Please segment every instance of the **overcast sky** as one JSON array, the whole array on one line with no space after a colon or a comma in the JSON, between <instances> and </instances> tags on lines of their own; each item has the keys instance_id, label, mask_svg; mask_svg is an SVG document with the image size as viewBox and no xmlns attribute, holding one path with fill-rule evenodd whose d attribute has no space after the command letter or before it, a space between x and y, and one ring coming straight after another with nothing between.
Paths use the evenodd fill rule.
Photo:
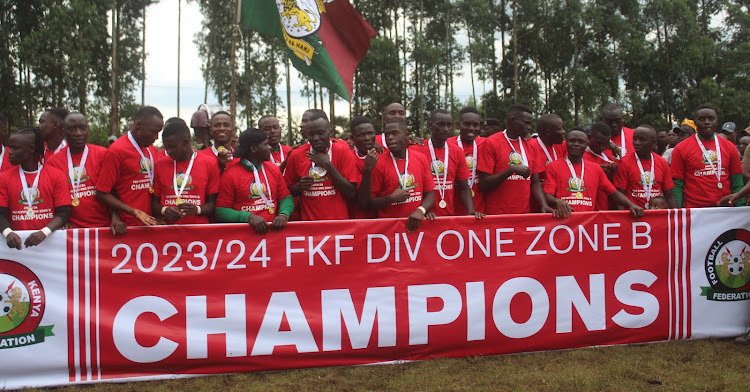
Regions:
<instances>
[{"instance_id":1,"label":"overcast sky","mask_svg":"<svg viewBox=\"0 0 750 392\"><path fill-rule=\"evenodd\" d=\"M147 8L146 41L146 79L145 96L146 104L155 106L161 110L165 118L177 116L177 48L178 0L163 0ZM180 93L180 105L179 116L189 123L192 114L203 101L205 85L200 68L201 62L194 39L196 34L201 30L203 18L196 3L182 0ZM308 107L307 100L300 95L302 84L297 71L292 67L292 117L295 122ZM455 79L455 93L462 102L466 101L472 92L466 69L463 77ZM336 101L336 115L349 115L349 103L344 101ZM278 86L280 95L286 103L286 86L285 81ZM208 103L218 103L216 96L209 90ZM481 82L476 81L477 97L483 93ZM284 107L277 115L286 119L286 111ZM135 95L138 103L141 96L140 85ZM284 69L279 69L285 80ZM465 37L458 36L459 42ZM245 124L237 124L244 128Z\"/></svg>"}]
</instances>

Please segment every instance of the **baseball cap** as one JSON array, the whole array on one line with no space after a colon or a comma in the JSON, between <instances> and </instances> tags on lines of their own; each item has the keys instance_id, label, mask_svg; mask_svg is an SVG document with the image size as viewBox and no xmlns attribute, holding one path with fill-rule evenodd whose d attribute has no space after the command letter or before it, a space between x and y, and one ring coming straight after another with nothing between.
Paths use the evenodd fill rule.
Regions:
<instances>
[{"instance_id":1,"label":"baseball cap","mask_svg":"<svg viewBox=\"0 0 750 392\"><path fill-rule=\"evenodd\" d=\"M118 139L118 137L113 135L108 138L108 143L112 143Z\"/></svg>"},{"instance_id":2,"label":"baseball cap","mask_svg":"<svg viewBox=\"0 0 750 392\"><path fill-rule=\"evenodd\" d=\"M721 131L725 132L734 133L736 129L736 124L733 122L727 122L722 125Z\"/></svg>"},{"instance_id":3,"label":"baseball cap","mask_svg":"<svg viewBox=\"0 0 750 392\"><path fill-rule=\"evenodd\" d=\"M191 120L190 127L195 128L206 128L210 126L208 112L202 109L200 109L193 113Z\"/></svg>"},{"instance_id":4,"label":"baseball cap","mask_svg":"<svg viewBox=\"0 0 750 392\"><path fill-rule=\"evenodd\" d=\"M481 122L481 126L499 126L500 124L499 120L498 120L494 118L487 118Z\"/></svg>"}]
</instances>

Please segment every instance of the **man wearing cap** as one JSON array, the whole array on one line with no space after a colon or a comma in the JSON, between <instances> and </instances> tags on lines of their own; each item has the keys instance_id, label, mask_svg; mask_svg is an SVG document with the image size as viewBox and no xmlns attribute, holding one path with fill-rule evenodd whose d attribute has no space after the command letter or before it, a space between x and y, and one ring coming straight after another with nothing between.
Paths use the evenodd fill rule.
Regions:
<instances>
[{"instance_id":1,"label":"man wearing cap","mask_svg":"<svg viewBox=\"0 0 750 392\"><path fill-rule=\"evenodd\" d=\"M481 123L481 129L479 134L482 138L486 138L495 134L499 132L500 125L500 121L494 118L486 118Z\"/></svg>"},{"instance_id":2,"label":"man wearing cap","mask_svg":"<svg viewBox=\"0 0 750 392\"><path fill-rule=\"evenodd\" d=\"M175 224L202 224L209 223L209 217L213 216L219 189L220 173L218 165L215 159L209 155L199 153L193 150L191 143L190 131L183 119L173 118L167 121L162 134L162 139L167 155L157 160L155 167L155 191L152 197L152 211L156 217L165 216L167 223Z\"/></svg>"},{"instance_id":3,"label":"man wearing cap","mask_svg":"<svg viewBox=\"0 0 750 392\"><path fill-rule=\"evenodd\" d=\"M717 136L715 132L718 126L718 117L714 108L707 105L701 105L695 111L693 119L697 128L697 133L676 146L673 153L671 168L675 184L674 192L678 207L683 208L709 207L716 206L718 201L727 194L739 192L743 188L742 169L740 163L740 158L735 145L723 138ZM739 200L733 205L744 205L744 200Z\"/></svg>"},{"instance_id":4,"label":"man wearing cap","mask_svg":"<svg viewBox=\"0 0 750 392\"><path fill-rule=\"evenodd\" d=\"M331 125L325 113L318 109L312 109L307 128L308 142L290 153L284 173L291 194L299 197L299 203L301 219L307 221L343 219L349 219L347 200L351 200L355 196L357 177L354 157L346 142L331 138Z\"/></svg>"},{"instance_id":5,"label":"man wearing cap","mask_svg":"<svg viewBox=\"0 0 750 392\"><path fill-rule=\"evenodd\" d=\"M207 148L211 145L211 140L209 118L209 114L202 104L201 107L192 115L191 120L190 127L193 128L194 132L192 143L195 150L203 150Z\"/></svg>"},{"instance_id":6,"label":"man wearing cap","mask_svg":"<svg viewBox=\"0 0 750 392\"><path fill-rule=\"evenodd\" d=\"M112 144L105 155L97 184L97 199L108 206L110 210L118 212L123 223L128 226L152 225L156 224L155 218L151 215L151 196L154 191L154 158L157 152L153 144L164 125L162 113L153 106L144 106L136 112L133 129Z\"/></svg>"},{"instance_id":7,"label":"man wearing cap","mask_svg":"<svg viewBox=\"0 0 750 392\"><path fill-rule=\"evenodd\" d=\"M670 133L674 135L674 140L670 143L670 147L661 155L667 162L671 164L672 155L674 150L675 146L695 134L695 125L694 121L689 119L684 119L679 127L674 125Z\"/></svg>"},{"instance_id":8,"label":"man wearing cap","mask_svg":"<svg viewBox=\"0 0 750 392\"><path fill-rule=\"evenodd\" d=\"M278 167L270 161L270 148L268 144L268 135L259 129L249 128L240 134L238 147L234 152L234 156L241 159L239 164L234 165L226 170L221 178L219 195L217 200L216 217L219 222L247 222L258 234L265 234L269 228L269 220L271 230L279 230L285 227L294 208L294 202L287 187L286 182Z\"/></svg>"},{"instance_id":9,"label":"man wearing cap","mask_svg":"<svg viewBox=\"0 0 750 392\"><path fill-rule=\"evenodd\" d=\"M281 128L278 119L272 115L263 115L258 121L258 127L268 135L268 142L271 153L271 162L279 166L285 161L292 149L292 147L281 144Z\"/></svg>"},{"instance_id":10,"label":"man wearing cap","mask_svg":"<svg viewBox=\"0 0 750 392\"><path fill-rule=\"evenodd\" d=\"M736 144L736 136L737 136L735 132L736 128L736 124L733 122L727 122L722 125L722 127L720 133L722 136L734 144Z\"/></svg>"}]
</instances>

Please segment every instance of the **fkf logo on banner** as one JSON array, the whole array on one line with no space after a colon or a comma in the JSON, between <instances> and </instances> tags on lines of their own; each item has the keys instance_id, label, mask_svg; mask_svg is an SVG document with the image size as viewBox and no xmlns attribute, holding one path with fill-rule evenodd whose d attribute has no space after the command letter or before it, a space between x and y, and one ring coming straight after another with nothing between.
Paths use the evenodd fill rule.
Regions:
<instances>
[{"instance_id":1,"label":"fkf logo on banner","mask_svg":"<svg viewBox=\"0 0 750 392\"><path fill-rule=\"evenodd\" d=\"M713 241L706 256L705 263L705 271L710 287L701 287L702 291L701 295L706 296L708 300L719 301L730 301L745 300L750 298L750 232L743 229L733 229L725 232Z\"/></svg>"},{"instance_id":2,"label":"fkf logo on banner","mask_svg":"<svg viewBox=\"0 0 750 392\"><path fill-rule=\"evenodd\" d=\"M45 293L40 281L34 273L22 264L7 260L0 260L0 349L7 349L41 343L49 336L53 336L52 330L53 326L39 326L45 310Z\"/></svg>"}]
</instances>

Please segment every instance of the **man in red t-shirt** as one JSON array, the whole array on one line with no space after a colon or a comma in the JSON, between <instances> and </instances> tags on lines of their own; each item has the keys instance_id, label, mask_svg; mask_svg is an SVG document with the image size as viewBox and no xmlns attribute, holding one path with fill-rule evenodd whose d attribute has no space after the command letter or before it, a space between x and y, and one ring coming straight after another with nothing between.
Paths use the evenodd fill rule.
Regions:
<instances>
[{"instance_id":1,"label":"man in red t-shirt","mask_svg":"<svg viewBox=\"0 0 750 392\"><path fill-rule=\"evenodd\" d=\"M583 155L583 159L592 163L598 164L607 176L610 182L613 181L618 168L618 164L613 153L609 147L610 143L611 131L610 126L603 122L593 123L590 129L588 140L588 145ZM597 210L615 209L615 205L610 205L609 200L606 194L600 193L598 200Z\"/></svg>"},{"instance_id":2,"label":"man in red t-shirt","mask_svg":"<svg viewBox=\"0 0 750 392\"><path fill-rule=\"evenodd\" d=\"M678 144L673 151L671 168L675 186L674 191L678 207L691 208L716 206L719 201L725 196L739 192L743 187L742 171L739 154L735 146L727 140L716 135L715 131L718 126L718 117L715 109L707 105L700 105L694 113L694 119L697 130L696 134ZM732 205L744 205L744 199L737 199Z\"/></svg>"},{"instance_id":3,"label":"man in red t-shirt","mask_svg":"<svg viewBox=\"0 0 750 392\"><path fill-rule=\"evenodd\" d=\"M162 141L168 155L157 160L155 167L154 193L152 197L152 210L155 217L164 216L168 223L181 224L202 224L209 223L209 219L214 213L221 175L216 160L210 156L196 152L192 148L189 128L183 119L173 118L168 120L162 133Z\"/></svg>"},{"instance_id":4,"label":"man in red t-shirt","mask_svg":"<svg viewBox=\"0 0 750 392\"><path fill-rule=\"evenodd\" d=\"M217 162L221 172L223 172L229 167L239 162L239 159L234 159L232 155L233 149L231 144L232 136L236 134L234 122L230 114L224 111L218 111L211 117L210 124L210 134L213 140L213 146L200 151L199 153L212 158Z\"/></svg>"},{"instance_id":5,"label":"man in red t-shirt","mask_svg":"<svg viewBox=\"0 0 750 392\"><path fill-rule=\"evenodd\" d=\"M13 168L13 166L9 161L9 156L8 151L5 145L3 145L7 132L8 125L7 123L7 119L4 115L0 114L0 173L7 171Z\"/></svg>"},{"instance_id":6,"label":"man in red t-shirt","mask_svg":"<svg viewBox=\"0 0 750 392\"><path fill-rule=\"evenodd\" d=\"M455 144L451 145L446 142L453 133L454 124L450 112L442 109L437 109L431 113L429 123L431 137L422 146L412 146L411 150L421 152L430 162L431 173L435 186L436 205L427 213L430 220L433 216L450 216L455 215L455 204L462 204L469 215L473 215L480 220L485 214L475 212L471 190L467 181L470 175L464 154ZM455 202L454 191L458 195L460 203Z\"/></svg>"},{"instance_id":7,"label":"man in red t-shirt","mask_svg":"<svg viewBox=\"0 0 750 392\"><path fill-rule=\"evenodd\" d=\"M278 119L272 115L263 115L258 121L258 127L267 134L269 147L271 152L271 162L279 166L285 161L292 149L292 147L284 145L280 143L281 137L281 128Z\"/></svg>"},{"instance_id":8,"label":"man in red t-shirt","mask_svg":"<svg viewBox=\"0 0 750 392\"><path fill-rule=\"evenodd\" d=\"M69 112L63 108L53 108L47 110L40 116L39 123L39 127L45 142L45 148L43 158L45 162L52 156L65 147L66 143L63 132L63 122Z\"/></svg>"},{"instance_id":9,"label":"man in red t-shirt","mask_svg":"<svg viewBox=\"0 0 750 392\"><path fill-rule=\"evenodd\" d=\"M303 145L290 153L284 173L291 194L299 197L300 216L303 221L331 220L349 218L347 202L355 196L357 178L355 161L347 142L331 139L331 125L325 113L318 109L312 109L307 127L307 131L309 143Z\"/></svg>"},{"instance_id":10,"label":"man in red t-shirt","mask_svg":"<svg viewBox=\"0 0 750 392\"><path fill-rule=\"evenodd\" d=\"M53 231L59 229L67 223L71 211L71 201L64 173L53 167L39 164L45 148L41 132L38 128L24 128L11 135L8 146L11 163L18 168L0 174L0 229L9 248L22 249L22 240L13 230L38 230L29 235L23 245L27 247L38 245Z\"/></svg>"},{"instance_id":11,"label":"man in red t-shirt","mask_svg":"<svg viewBox=\"0 0 750 392\"><path fill-rule=\"evenodd\" d=\"M477 109L473 107L463 107L459 113L458 125L460 136L448 138L448 143L452 146L458 147L462 152L470 175L467 181L471 190L475 211L478 213L483 213L485 208L484 203L484 193L480 190L477 172L477 165L479 148L485 139L479 136L480 132L480 115ZM468 215L468 212L463 203L455 203L454 207L455 215ZM460 198L458 190L455 190L455 196Z\"/></svg>"},{"instance_id":12,"label":"man in red t-shirt","mask_svg":"<svg viewBox=\"0 0 750 392\"><path fill-rule=\"evenodd\" d=\"M633 144L632 140L633 136L633 129L628 128L623 126L624 122L623 110L621 106L615 103L610 103L605 105L602 111L602 121L610 128L610 140L615 146L608 146L615 150L619 149L619 154L614 154L618 160L619 159L633 150Z\"/></svg>"},{"instance_id":13,"label":"man in red t-shirt","mask_svg":"<svg viewBox=\"0 0 750 392\"><path fill-rule=\"evenodd\" d=\"M634 203L647 209L649 208L651 199L658 196L663 196L670 208L676 208L676 203L673 192L674 185L669 164L660 156L654 153L653 149L656 144L657 134L656 130L649 125L645 124L635 128L633 136L633 151L624 156L621 160L613 182L614 186Z\"/></svg>"},{"instance_id":14,"label":"man in red t-shirt","mask_svg":"<svg viewBox=\"0 0 750 392\"><path fill-rule=\"evenodd\" d=\"M105 155L97 184L97 199L109 207L113 211L119 212L123 225L119 225L114 229L117 234L126 232L126 226L155 225L157 220L151 215L151 196L154 191L153 183L154 177L154 158L157 152L153 144L163 127L163 117L160 111L154 107L144 105L135 115L133 129L112 144Z\"/></svg>"},{"instance_id":15,"label":"man in red t-shirt","mask_svg":"<svg viewBox=\"0 0 750 392\"><path fill-rule=\"evenodd\" d=\"M49 158L47 165L54 167L67 174L69 188L73 206L69 222L72 228L112 227L113 215L106 206L96 198L96 185L98 181L103 159L108 149L100 146L87 143L89 136L89 127L86 117L78 112L72 112L65 118L63 128L67 144L60 152ZM117 222L120 218L115 214Z\"/></svg>"},{"instance_id":16,"label":"man in red t-shirt","mask_svg":"<svg viewBox=\"0 0 750 392\"><path fill-rule=\"evenodd\" d=\"M399 118L393 118L385 126L386 142L389 152L378 160L371 174L363 175L360 194L363 198L362 204L377 212L379 218L391 218L408 217L406 225L407 232L412 232L418 229L421 222L435 203L434 191L434 185L428 160L423 154L408 148L408 137L406 121ZM375 150L369 150L368 155L375 154ZM365 165L365 173L370 169Z\"/></svg>"},{"instance_id":17,"label":"man in red t-shirt","mask_svg":"<svg viewBox=\"0 0 750 392\"><path fill-rule=\"evenodd\" d=\"M350 123L350 130L354 144L352 151L356 164L359 187L357 191L357 195L354 199L349 201L349 213L351 218L356 219L368 219L377 217L376 211L368 209L363 205L360 204L362 200L366 200L369 195L359 195L363 191L361 186L362 182L362 177L366 175L370 176L377 162L382 154L378 153L375 147L376 132L372 123L368 117L360 116L352 119Z\"/></svg>"},{"instance_id":18,"label":"man in red t-shirt","mask_svg":"<svg viewBox=\"0 0 750 392\"><path fill-rule=\"evenodd\" d=\"M397 102L394 102L387 105L383 111L382 120L382 124L383 130L386 123L395 118L406 120L406 112L405 108L402 104ZM376 140L377 144L384 148L386 147L386 136L383 131Z\"/></svg>"},{"instance_id":19,"label":"man in red t-shirt","mask_svg":"<svg viewBox=\"0 0 750 392\"><path fill-rule=\"evenodd\" d=\"M485 211L488 215L509 214L522 214L531 212L529 199L533 196L539 203L542 212L553 212L545 201L538 174L544 170L532 150L528 149L529 143L523 140L523 136L530 131L533 121L531 109L524 105L514 103L506 113L506 130L487 138L480 148L478 161L479 183L480 189L485 192Z\"/></svg>"},{"instance_id":20,"label":"man in red t-shirt","mask_svg":"<svg viewBox=\"0 0 750 392\"><path fill-rule=\"evenodd\" d=\"M266 133L257 129L249 128L240 134L238 147L234 152L234 156L241 159L240 163L228 168L222 176L220 186L220 192L217 200L216 217L218 222L247 222L259 235L268 232L270 220L270 229L279 230L285 227L294 209L294 202L289 192L285 181L278 167L270 161L270 148L267 141L268 137Z\"/></svg>"},{"instance_id":21,"label":"man in red t-shirt","mask_svg":"<svg viewBox=\"0 0 750 392\"><path fill-rule=\"evenodd\" d=\"M608 195L615 202L630 209L634 217L641 217L644 213L644 209L629 200L613 186L599 166L582 158L583 154L587 146L588 141L585 132L573 130L567 136L567 148L568 156L563 159L559 159L549 164L546 169L546 178L544 188L545 196L549 205L554 207L556 216L563 217L569 216L571 212L596 211L597 199L601 194Z\"/></svg>"},{"instance_id":22,"label":"man in red t-shirt","mask_svg":"<svg viewBox=\"0 0 750 392\"><path fill-rule=\"evenodd\" d=\"M563 125L563 121L557 114L544 114L537 119L536 128L538 137L528 141L529 148L538 159L538 164L546 168L548 164L556 160L564 158L567 154L564 142L565 136L565 130ZM541 212L541 208L532 195L531 202L532 212ZM546 176L546 171L539 173L540 183L543 187Z\"/></svg>"}]
</instances>

